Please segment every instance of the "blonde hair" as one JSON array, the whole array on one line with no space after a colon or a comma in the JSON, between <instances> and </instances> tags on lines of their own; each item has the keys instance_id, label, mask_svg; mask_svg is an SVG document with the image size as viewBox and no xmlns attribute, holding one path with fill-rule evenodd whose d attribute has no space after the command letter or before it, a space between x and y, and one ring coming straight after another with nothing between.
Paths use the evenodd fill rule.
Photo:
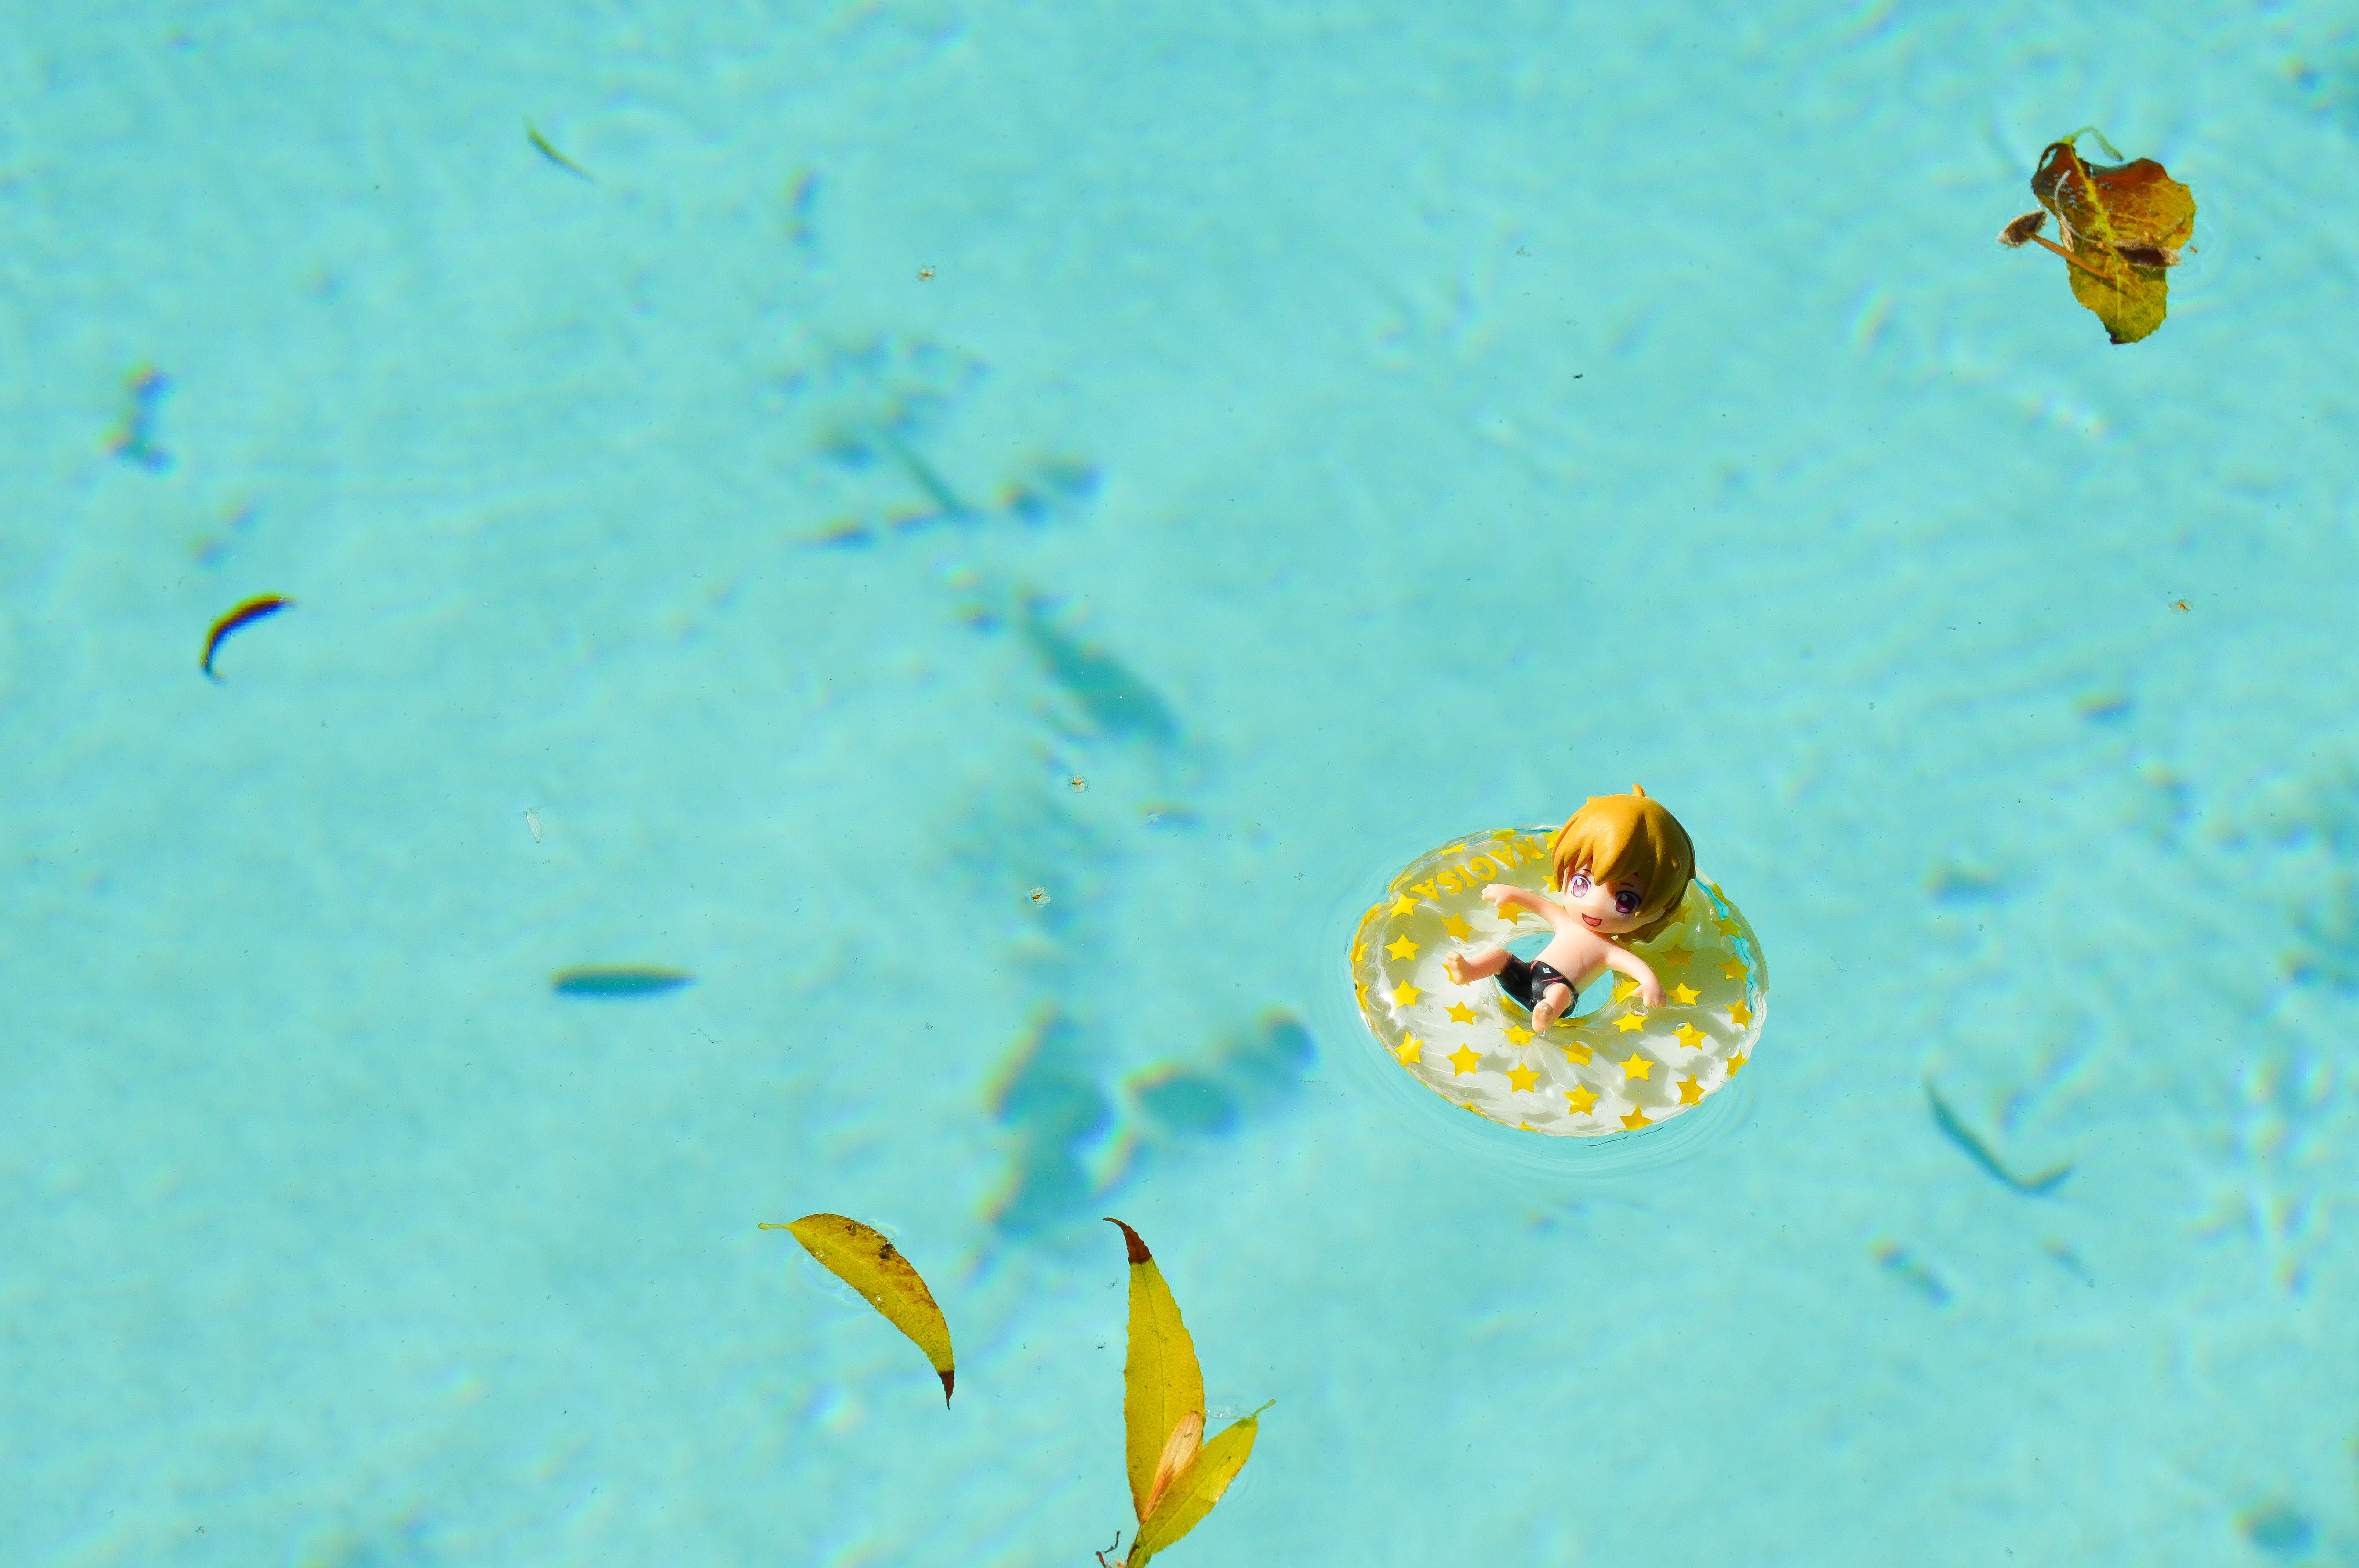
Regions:
<instances>
[{"instance_id":1,"label":"blonde hair","mask_svg":"<svg viewBox=\"0 0 2359 1568\"><path fill-rule=\"evenodd\" d=\"M1631 795L1590 797L1555 835L1550 847L1550 888L1560 892L1576 871L1586 871L1596 883L1630 880L1641 884L1640 925L1628 934L1628 940L1644 942L1659 934L1676 914L1696 869L1691 841L1679 821L1635 784Z\"/></svg>"}]
</instances>

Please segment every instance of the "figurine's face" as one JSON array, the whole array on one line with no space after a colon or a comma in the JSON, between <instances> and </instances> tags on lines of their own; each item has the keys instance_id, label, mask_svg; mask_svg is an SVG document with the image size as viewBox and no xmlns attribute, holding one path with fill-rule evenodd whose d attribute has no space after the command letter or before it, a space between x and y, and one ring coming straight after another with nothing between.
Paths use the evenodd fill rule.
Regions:
<instances>
[{"instance_id":1,"label":"figurine's face","mask_svg":"<svg viewBox=\"0 0 2359 1568\"><path fill-rule=\"evenodd\" d=\"M1605 935L1632 932L1643 923L1639 914L1644 890L1637 882L1626 879L1609 883L1593 882L1587 871L1577 871L1571 875L1561 895L1562 903L1578 914L1584 925Z\"/></svg>"}]
</instances>

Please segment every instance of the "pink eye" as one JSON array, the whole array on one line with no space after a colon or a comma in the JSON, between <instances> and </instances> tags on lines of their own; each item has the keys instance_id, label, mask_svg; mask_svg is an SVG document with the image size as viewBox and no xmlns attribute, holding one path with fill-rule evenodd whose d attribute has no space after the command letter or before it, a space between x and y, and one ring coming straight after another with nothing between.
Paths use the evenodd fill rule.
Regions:
<instances>
[{"instance_id":1,"label":"pink eye","mask_svg":"<svg viewBox=\"0 0 2359 1568\"><path fill-rule=\"evenodd\" d=\"M1618 913L1626 915L1633 914L1638 909L1641 901L1638 894L1633 892L1624 891L1615 895L1615 906Z\"/></svg>"},{"instance_id":2,"label":"pink eye","mask_svg":"<svg viewBox=\"0 0 2359 1568\"><path fill-rule=\"evenodd\" d=\"M1569 892L1578 896L1584 896L1591 891L1593 884L1588 873L1576 871L1566 885Z\"/></svg>"}]
</instances>

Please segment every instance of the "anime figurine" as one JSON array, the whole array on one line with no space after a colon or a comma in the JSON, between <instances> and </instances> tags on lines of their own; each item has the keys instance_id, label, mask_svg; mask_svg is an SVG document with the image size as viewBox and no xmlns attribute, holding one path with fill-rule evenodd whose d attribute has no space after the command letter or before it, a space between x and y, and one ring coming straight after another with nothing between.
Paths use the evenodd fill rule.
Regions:
<instances>
[{"instance_id":1,"label":"anime figurine","mask_svg":"<svg viewBox=\"0 0 2359 1568\"><path fill-rule=\"evenodd\" d=\"M1549 846L1549 886L1560 898L1494 882L1479 894L1510 922L1519 908L1541 916L1555 933L1544 950L1529 962L1499 946L1470 955L1451 955L1445 962L1446 974L1458 985L1496 975L1502 990L1529 1010L1534 1032L1544 1031L1571 1009L1582 987L1609 967L1633 979L1643 1007L1660 1006L1664 992L1654 969L1621 940L1643 942L1657 935L1679 912L1696 866L1689 835L1672 816L1635 784L1631 795L1592 797L1556 833Z\"/></svg>"}]
</instances>

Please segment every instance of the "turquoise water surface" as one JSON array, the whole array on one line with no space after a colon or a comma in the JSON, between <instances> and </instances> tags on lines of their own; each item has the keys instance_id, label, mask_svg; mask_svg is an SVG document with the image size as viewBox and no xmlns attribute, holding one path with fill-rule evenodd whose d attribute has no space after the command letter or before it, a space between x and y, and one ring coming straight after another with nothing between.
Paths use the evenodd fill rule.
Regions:
<instances>
[{"instance_id":1,"label":"turquoise water surface","mask_svg":"<svg viewBox=\"0 0 2359 1568\"><path fill-rule=\"evenodd\" d=\"M0 5L0 1564L330 1568L1085 1563L1134 1523L1123 1462L1124 1218L1149 1241L1195 1335L1213 1427L1274 1399L1244 1476L1170 1564L2358 1565L2359 760L2352 600L2359 571L2359 21L2332 5L982 4ZM1455 835L1549 819L1636 781L1674 810L1759 935L1776 982L1748 1090L1625 1159L1543 1151L1405 1087L1357 1020L1343 970L1352 927L1395 868ZM2115 348L2045 252L1998 247L2044 145L2089 123L2192 187L2201 214L2159 333ZM960 1352L951 1409L919 1354L767 1223L824 1210L883 1226L934 1286ZM561 971L619 965L692 976L670 989L559 990ZM225 638L202 674L207 628L256 595L295 601Z\"/></svg>"}]
</instances>

